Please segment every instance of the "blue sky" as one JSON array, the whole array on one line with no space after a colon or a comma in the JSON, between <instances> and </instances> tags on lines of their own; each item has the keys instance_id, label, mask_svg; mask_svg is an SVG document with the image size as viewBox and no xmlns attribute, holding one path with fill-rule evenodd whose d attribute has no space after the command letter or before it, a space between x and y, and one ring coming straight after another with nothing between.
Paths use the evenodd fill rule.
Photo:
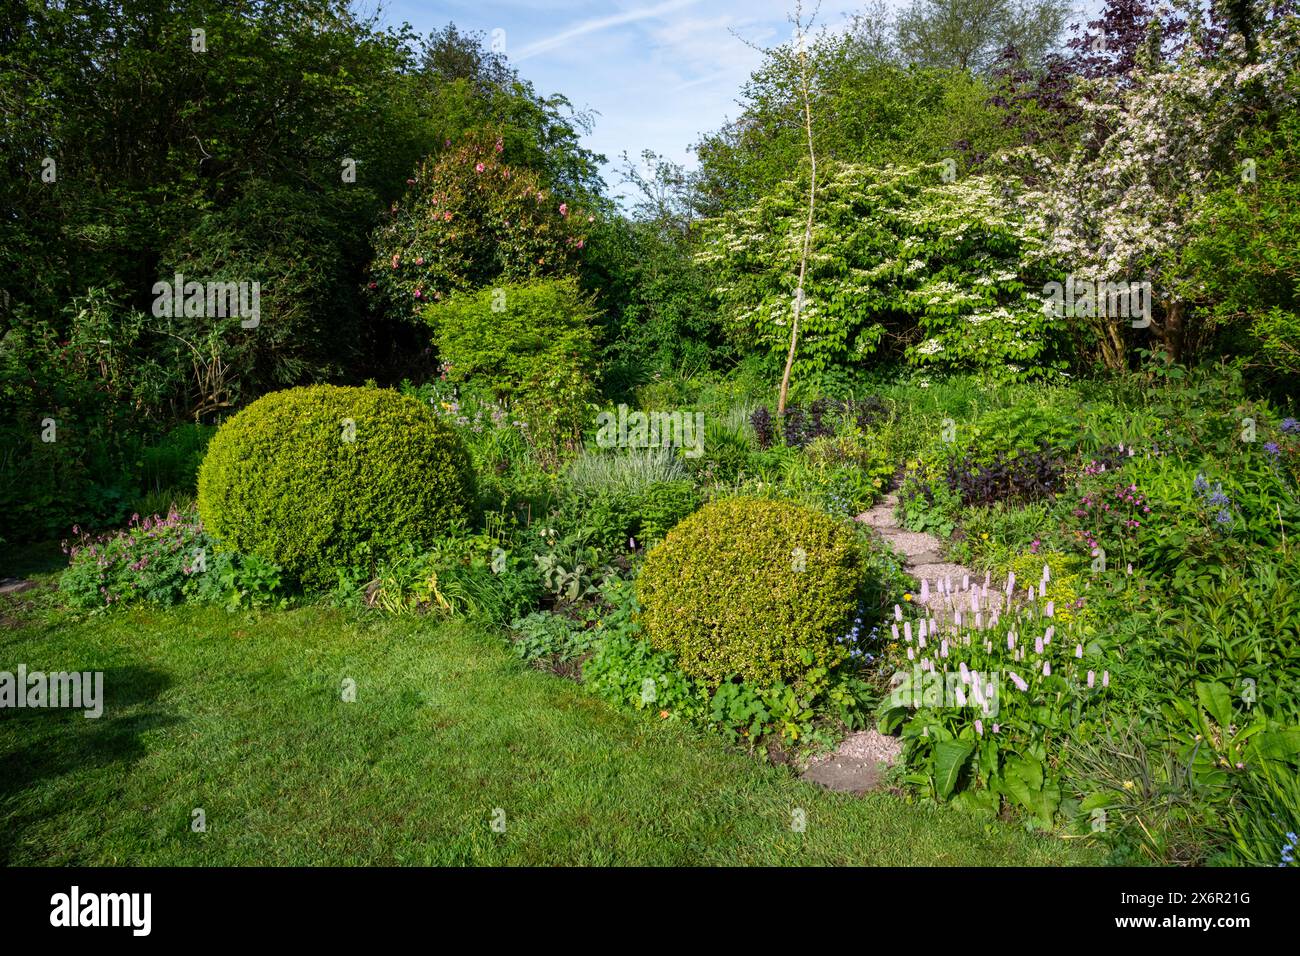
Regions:
<instances>
[{"instance_id":1,"label":"blue sky","mask_svg":"<svg viewBox=\"0 0 1300 956\"><path fill-rule=\"evenodd\" d=\"M394 25L406 20L424 34L453 21L462 29L488 33L502 29L507 58L542 94L563 93L578 107L596 112L594 129L584 144L615 162L623 151L635 158L646 148L693 167L690 145L737 114L739 89L762 57L740 38L766 48L788 40L792 29L787 19L794 0L453 0L435 3L418 0L390 0L379 5L384 22ZM822 0L818 24L836 28L867 5L863 0ZM361 0L358 9L373 10L376 0ZM606 173L607 182L615 188L617 177ZM903 0L887 0L895 8Z\"/></svg>"}]
</instances>

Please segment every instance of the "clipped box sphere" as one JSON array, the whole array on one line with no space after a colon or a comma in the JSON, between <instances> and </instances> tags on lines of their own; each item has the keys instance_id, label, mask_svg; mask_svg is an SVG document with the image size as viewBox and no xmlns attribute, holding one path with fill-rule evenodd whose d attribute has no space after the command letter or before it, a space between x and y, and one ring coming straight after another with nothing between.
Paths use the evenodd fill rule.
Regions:
<instances>
[{"instance_id":1,"label":"clipped box sphere","mask_svg":"<svg viewBox=\"0 0 1300 956\"><path fill-rule=\"evenodd\" d=\"M636 583L648 639L655 647L672 652L685 672L715 685L736 675L761 685L798 680L814 667L833 667L845 654L837 642L851 627L862 577L861 557L852 530L818 511L787 502L740 498L712 502L678 524L648 556Z\"/></svg>"},{"instance_id":2,"label":"clipped box sphere","mask_svg":"<svg viewBox=\"0 0 1300 956\"><path fill-rule=\"evenodd\" d=\"M419 401L389 390L321 385L277 391L264 396L225 422L211 441L199 473L198 506L205 527L228 549L273 561L309 585L333 582L335 568L370 564L405 543L426 544L472 513L475 488L469 457L455 431Z\"/></svg>"}]
</instances>

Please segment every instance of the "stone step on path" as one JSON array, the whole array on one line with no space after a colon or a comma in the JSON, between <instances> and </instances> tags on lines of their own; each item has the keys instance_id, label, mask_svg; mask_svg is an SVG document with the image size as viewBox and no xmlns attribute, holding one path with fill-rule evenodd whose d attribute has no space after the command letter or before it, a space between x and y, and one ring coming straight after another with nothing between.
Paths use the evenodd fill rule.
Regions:
<instances>
[{"instance_id":1,"label":"stone step on path","mask_svg":"<svg viewBox=\"0 0 1300 956\"><path fill-rule=\"evenodd\" d=\"M946 579L955 585L965 578L975 580L974 572L963 566L942 560L942 540L929 533L906 531L899 524L894 512L899 502L897 493L890 493L869 510L858 515L856 520L876 530L887 543L904 555L906 571L919 581L928 581L930 594L927 604L937 602L940 583ZM921 603L917 594L916 603Z\"/></svg>"},{"instance_id":2,"label":"stone step on path","mask_svg":"<svg viewBox=\"0 0 1300 956\"><path fill-rule=\"evenodd\" d=\"M919 581L929 581L927 600L922 601L920 593L914 594L914 602L928 606L942 604L941 583L947 580L955 590L964 579L975 580L974 573L963 566L942 560L942 541L929 533L909 531L901 527L894 513L899 503L897 493L889 493L869 510L858 515L856 520L872 528L890 545L904 556L905 570ZM873 729L849 734L833 753L812 759L802 774L803 779L836 791L863 794L879 788L889 767L897 761L901 752L901 740L882 735Z\"/></svg>"}]
</instances>

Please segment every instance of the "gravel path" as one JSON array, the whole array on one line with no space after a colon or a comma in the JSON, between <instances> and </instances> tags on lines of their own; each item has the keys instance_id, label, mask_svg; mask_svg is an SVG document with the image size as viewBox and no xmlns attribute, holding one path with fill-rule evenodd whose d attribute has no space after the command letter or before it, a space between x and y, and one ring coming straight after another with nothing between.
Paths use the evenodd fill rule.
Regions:
<instances>
[{"instance_id":1,"label":"gravel path","mask_svg":"<svg viewBox=\"0 0 1300 956\"><path fill-rule=\"evenodd\" d=\"M990 596L1003 597L1000 593L990 594L987 579L978 580L970 569L942 560L942 542L932 534L906 531L899 524L894 513L898 503L897 494L890 493L869 510L857 516L857 520L876 530L891 546L904 555L906 571L918 580L918 589L913 602L926 606L935 615L944 618L965 606L973 590L981 607L988 608L999 603L989 601ZM880 734L875 729L849 734L832 754L812 759L801 777L833 790L854 793L864 793L881 787L884 772L897 761L901 753L901 740Z\"/></svg>"},{"instance_id":2,"label":"gravel path","mask_svg":"<svg viewBox=\"0 0 1300 956\"><path fill-rule=\"evenodd\" d=\"M891 545L905 556L907 572L926 584L927 597L923 603L936 608L946 579L949 591L965 590L961 583L975 581L974 573L960 565L944 561L941 556L942 541L929 533L907 531L900 526L894 514L899 501L896 493L890 493L871 509L857 516L857 520L875 529Z\"/></svg>"}]
</instances>

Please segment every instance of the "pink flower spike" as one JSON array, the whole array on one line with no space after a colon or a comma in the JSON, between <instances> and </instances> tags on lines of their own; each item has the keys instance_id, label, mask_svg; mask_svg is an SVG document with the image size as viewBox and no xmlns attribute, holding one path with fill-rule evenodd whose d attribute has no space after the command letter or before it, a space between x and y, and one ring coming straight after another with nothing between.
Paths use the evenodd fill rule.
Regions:
<instances>
[{"instance_id":1,"label":"pink flower spike","mask_svg":"<svg viewBox=\"0 0 1300 956\"><path fill-rule=\"evenodd\" d=\"M1094 687L1095 679L1095 672L1090 669L1087 673L1087 687L1091 689Z\"/></svg>"},{"instance_id":2,"label":"pink flower spike","mask_svg":"<svg viewBox=\"0 0 1300 956\"><path fill-rule=\"evenodd\" d=\"M1103 674L1102 687L1108 687L1109 683L1109 676L1108 671L1104 671Z\"/></svg>"},{"instance_id":3,"label":"pink flower spike","mask_svg":"<svg viewBox=\"0 0 1300 956\"><path fill-rule=\"evenodd\" d=\"M977 718L974 723L974 725L978 735L982 737L983 735L983 725L981 720Z\"/></svg>"},{"instance_id":4,"label":"pink flower spike","mask_svg":"<svg viewBox=\"0 0 1300 956\"><path fill-rule=\"evenodd\" d=\"M1075 655L1076 659L1081 659L1083 656L1083 649L1081 644L1076 644Z\"/></svg>"},{"instance_id":5,"label":"pink flower spike","mask_svg":"<svg viewBox=\"0 0 1300 956\"><path fill-rule=\"evenodd\" d=\"M1049 660L1044 660L1043 667L1043 676L1051 676L1051 666Z\"/></svg>"}]
</instances>

